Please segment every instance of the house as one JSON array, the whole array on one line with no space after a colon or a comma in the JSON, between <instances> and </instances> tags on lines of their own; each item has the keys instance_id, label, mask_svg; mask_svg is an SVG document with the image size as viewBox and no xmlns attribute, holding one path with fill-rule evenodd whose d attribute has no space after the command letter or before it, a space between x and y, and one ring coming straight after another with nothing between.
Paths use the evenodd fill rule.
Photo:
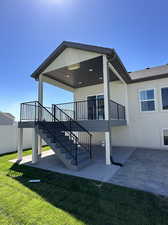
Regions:
<instances>
[{"instance_id":1,"label":"house","mask_svg":"<svg viewBox=\"0 0 168 225\"><path fill-rule=\"evenodd\" d=\"M12 114L5 112L1 112L0 110L0 125L13 125L14 124L15 118Z\"/></svg>"},{"instance_id":2,"label":"house","mask_svg":"<svg viewBox=\"0 0 168 225\"><path fill-rule=\"evenodd\" d=\"M33 145L32 162L35 163L39 160L41 153L41 139L45 140L57 154L60 159L68 168L75 169L79 167L86 166L88 161L92 158L94 150L97 146L105 145L105 161L107 165L111 165L111 158L113 154L113 146L143 147L148 148L167 149L168 145L168 65L150 68L133 72L128 72L114 49L69 42L63 42L39 67L31 76L38 82L38 101L23 103L21 105L21 117L19 125L19 138L20 142L18 150L18 156L21 161L22 157L23 128L33 127ZM43 84L45 82L72 92L74 93L74 101L69 103L54 104L50 107L43 106Z\"/></svg>"}]
</instances>

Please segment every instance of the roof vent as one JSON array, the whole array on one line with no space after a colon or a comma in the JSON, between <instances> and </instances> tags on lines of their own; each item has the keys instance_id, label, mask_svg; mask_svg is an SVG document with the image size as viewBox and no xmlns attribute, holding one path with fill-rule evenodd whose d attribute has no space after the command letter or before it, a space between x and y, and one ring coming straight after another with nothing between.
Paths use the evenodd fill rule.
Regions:
<instances>
[{"instance_id":1,"label":"roof vent","mask_svg":"<svg viewBox=\"0 0 168 225\"><path fill-rule=\"evenodd\" d=\"M148 69L150 69L150 67L145 68Z\"/></svg>"}]
</instances>

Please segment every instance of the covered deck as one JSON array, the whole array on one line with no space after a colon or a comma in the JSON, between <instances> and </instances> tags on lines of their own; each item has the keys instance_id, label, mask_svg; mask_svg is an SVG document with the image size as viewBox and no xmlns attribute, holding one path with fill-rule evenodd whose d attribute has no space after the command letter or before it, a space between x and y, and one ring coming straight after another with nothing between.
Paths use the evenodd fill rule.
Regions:
<instances>
[{"instance_id":1,"label":"covered deck","mask_svg":"<svg viewBox=\"0 0 168 225\"><path fill-rule=\"evenodd\" d=\"M88 132L104 132L105 138L105 155L107 165L111 165L111 158L110 160L112 143L111 132L111 127L116 126L126 126L128 122L128 110L127 85L130 81L130 78L126 70L114 49L93 46L69 42L63 42L40 66L32 75L33 78L38 81L38 106L40 103L40 108L30 102L21 104L21 116L19 124L20 132L20 143L22 143L22 128L26 128L30 127L34 128L34 138L33 149L40 154L40 136L37 141L35 126L40 121L54 123L56 118L57 122L63 123L69 127L70 127L71 131L78 132L86 130ZM43 87L44 82L50 84L71 92L74 94L74 101L70 103L55 104L54 101L52 106L48 107L43 107L43 98L44 94ZM122 101L120 97L120 93L113 95L113 88L111 83L118 81L122 86ZM46 110L52 114L51 118L47 118L46 113L45 115ZM88 92L92 90L94 96L90 96ZM75 120L78 126L71 126ZM78 129L81 125L82 130ZM79 95L82 91L83 95Z\"/></svg>"}]
</instances>

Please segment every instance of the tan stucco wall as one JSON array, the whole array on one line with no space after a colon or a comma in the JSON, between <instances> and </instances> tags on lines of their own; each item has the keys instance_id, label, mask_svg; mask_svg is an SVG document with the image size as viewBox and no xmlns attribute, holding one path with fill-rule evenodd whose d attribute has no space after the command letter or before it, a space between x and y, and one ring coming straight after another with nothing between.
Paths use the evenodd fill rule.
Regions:
<instances>
[{"instance_id":1,"label":"tan stucco wall","mask_svg":"<svg viewBox=\"0 0 168 225\"><path fill-rule=\"evenodd\" d=\"M87 100L87 96L89 96L103 94L103 84L97 84L99 85L94 85L81 88L75 89L74 91L74 95L75 101L78 101ZM116 81L114 82L110 82L110 99L111 99L121 104L125 105L125 93L124 86L121 81Z\"/></svg>"},{"instance_id":2,"label":"tan stucco wall","mask_svg":"<svg viewBox=\"0 0 168 225\"><path fill-rule=\"evenodd\" d=\"M132 84L128 85L128 92L129 106L128 104L129 112L129 125L126 127L113 127L112 129L113 145L130 146L144 147L155 148L166 148L162 146L162 128L168 128L168 112L162 112L161 107L160 88L164 86L168 86L168 78L165 79L161 79ZM145 89L148 88L154 88L156 96L156 112L140 112L140 108L138 96L139 89Z\"/></svg>"},{"instance_id":3,"label":"tan stucco wall","mask_svg":"<svg viewBox=\"0 0 168 225\"><path fill-rule=\"evenodd\" d=\"M160 88L164 86L168 86L168 78L165 79L160 79L156 80L137 83L132 84L128 85L128 100L129 118L129 122L128 126L114 127L112 129L112 144L116 146L126 146L141 147L156 148L160 148L167 149L162 146L162 128L168 128L168 112L162 112L161 107ZM156 96L156 112L140 112L139 100L138 95L140 89L145 89L148 88L154 88ZM110 83L110 98L115 101L125 105L125 92L124 85L119 81ZM103 85L96 85L77 89L75 92L75 100L86 100L88 95L94 95L103 93ZM104 133L95 133L94 136L94 143L100 143L104 138Z\"/></svg>"}]
</instances>

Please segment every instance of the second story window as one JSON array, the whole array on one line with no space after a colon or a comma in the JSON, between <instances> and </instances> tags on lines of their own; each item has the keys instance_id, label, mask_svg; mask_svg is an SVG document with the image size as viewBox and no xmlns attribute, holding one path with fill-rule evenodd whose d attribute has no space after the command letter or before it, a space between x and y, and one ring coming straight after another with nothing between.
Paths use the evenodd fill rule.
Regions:
<instances>
[{"instance_id":1,"label":"second story window","mask_svg":"<svg viewBox=\"0 0 168 225\"><path fill-rule=\"evenodd\" d=\"M154 89L148 89L144 90L141 90L139 93L140 109L141 112L155 111L155 93Z\"/></svg>"},{"instance_id":2,"label":"second story window","mask_svg":"<svg viewBox=\"0 0 168 225\"><path fill-rule=\"evenodd\" d=\"M162 110L168 110L168 87L164 87L162 88L161 89L161 94L162 106Z\"/></svg>"}]
</instances>

